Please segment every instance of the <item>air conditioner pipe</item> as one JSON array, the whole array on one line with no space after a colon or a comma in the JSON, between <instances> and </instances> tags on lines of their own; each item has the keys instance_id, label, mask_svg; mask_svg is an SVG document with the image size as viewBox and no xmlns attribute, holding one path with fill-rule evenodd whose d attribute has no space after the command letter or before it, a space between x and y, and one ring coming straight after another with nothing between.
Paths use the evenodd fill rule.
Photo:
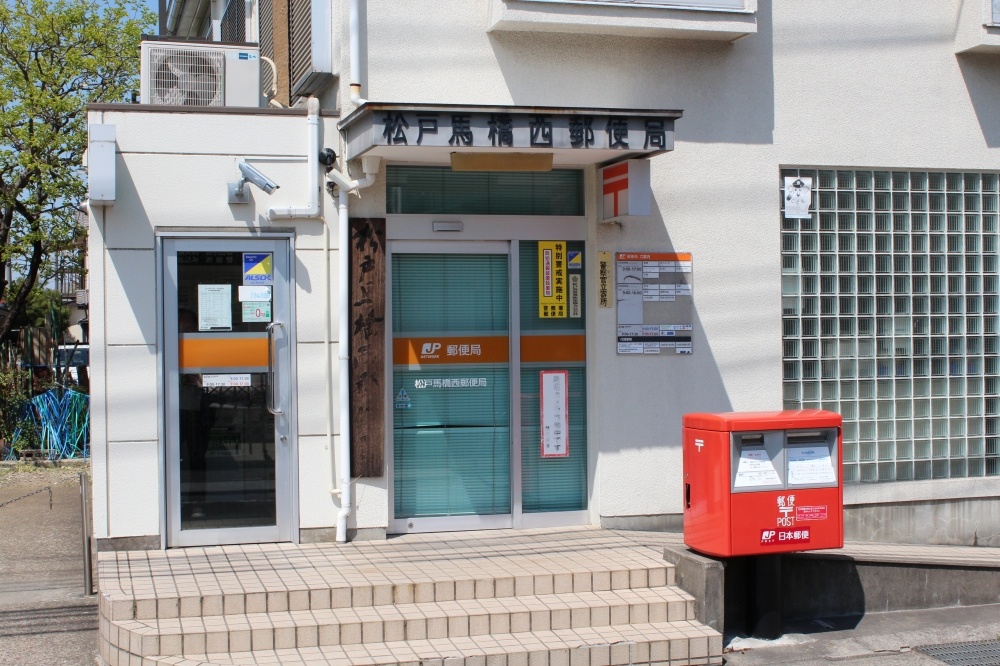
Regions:
<instances>
[{"instance_id":1,"label":"air conditioner pipe","mask_svg":"<svg viewBox=\"0 0 1000 666\"><path fill-rule=\"evenodd\" d=\"M254 0L244 0L244 42L258 42L258 36L255 34L253 16L253 8Z\"/></svg>"},{"instance_id":2,"label":"air conditioner pipe","mask_svg":"<svg viewBox=\"0 0 1000 666\"><path fill-rule=\"evenodd\" d=\"M373 185L379 170L380 158L361 158L365 177L353 181L336 169L332 169L326 176L339 187L338 205L339 261L339 291L338 298L340 305L338 344L339 369L340 435L340 494L341 508L337 519L336 542L347 542L348 519L352 511L351 464L350 363L350 304L349 259L350 238L349 233L349 193Z\"/></svg>"},{"instance_id":3,"label":"air conditioner pipe","mask_svg":"<svg viewBox=\"0 0 1000 666\"><path fill-rule=\"evenodd\" d=\"M320 133L319 124L320 105L318 99L310 96L307 103L307 122L308 136L306 152L307 162L308 201L304 207L272 207L267 212L267 218L272 221L279 219L298 218L316 218L320 217L319 194L320 187L319 178Z\"/></svg>"}]
</instances>

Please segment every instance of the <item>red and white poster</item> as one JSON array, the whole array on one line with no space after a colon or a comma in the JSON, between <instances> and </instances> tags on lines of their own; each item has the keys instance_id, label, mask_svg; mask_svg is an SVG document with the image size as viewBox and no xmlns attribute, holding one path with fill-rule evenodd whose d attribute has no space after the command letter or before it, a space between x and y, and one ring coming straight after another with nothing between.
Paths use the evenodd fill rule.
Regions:
<instances>
[{"instance_id":1,"label":"red and white poster","mask_svg":"<svg viewBox=\"0 0 1000 666\"><path fill-rule=\"evenodd\" d=\"M558 457L565 457L569 456L568 420L568 371L564 370L540 371L541 421L541 457L545 458Z\"/></svg>"}]
</instances>

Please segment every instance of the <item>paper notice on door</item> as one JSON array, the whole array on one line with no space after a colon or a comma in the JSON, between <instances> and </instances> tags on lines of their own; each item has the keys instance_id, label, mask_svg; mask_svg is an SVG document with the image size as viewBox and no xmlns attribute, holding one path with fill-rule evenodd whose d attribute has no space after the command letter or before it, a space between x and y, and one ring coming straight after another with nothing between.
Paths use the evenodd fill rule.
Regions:
<instances>
[{"instance_id":1,"label":"paper notice on door","mask_svg":"<svg viewBox=\"0 0 1000 666\"><path fill-rule=\"evenodd\" d=\"M541 371L540 376L541 402L540 408L541 414L541 458L564 457L569 456L569 445L568 432L569 426L568 403L568 371Z\"/></svg>"},{"instance_id":2,"label":"paper notice on door","mask_svg":"<svg viewBox=\"0 0 1000 666\"><path fill-rule=\"evenodd\" d=\"M268 301L248 301L242 303L242 320L244 323L253 322L271 322L271 303Z\"/></svg>"},{"instance_id":3,"label":"paper notice on door","mask_svg":"<svg viewBox=\"0 0 1000 666\"><path fill-rule=\"evenodd\" d=\"M239 302L267 302L271 301L271 287L267 285L261 286L239 286L238 290Z\"/></svg>"},{"instance_id":4,"label":"paper notice on door","mask_svg":"<svg viewBox=\"0 0 1000 666\"><path fill-rule=\"evenodd\" d=\"M248 373L240 374L211 374L202 375L202 388L208 388L241 387L247 387L251 386L251 375Z\"/></svg>"},{"instance_id":5,"label":"paper notice on door","mask_svg":"<svg viewBox=\"0 0 1000 666\"><path fill-rule=\"evenodd\" d=\"M200 284L198 288L198 319L199 331L232 331L231 285L227 284L219 285L210 285Z\"/></svg>"},{"instance_id":6,"label":"paper notice on door","mask_svg":"<svg viewBox=\"0 0 1000 666\"><path fill-rule=\"evenodd\" d=\"M836 479L829 448L822 446L792 446L787 448L788 480L790 485L816 485L834 483Z\"/></svg>"},{"instance_id":7,"label":"paper notice on door","mask_svg":"<svg viewBox=\"0 0 1000 666\"><path fill-rule=\"evenodd\" d=\"M779 485L781 481L766 450L762 447L745 447L741 451L734 487L739 488Z\"/></svg>"}]
</instances>

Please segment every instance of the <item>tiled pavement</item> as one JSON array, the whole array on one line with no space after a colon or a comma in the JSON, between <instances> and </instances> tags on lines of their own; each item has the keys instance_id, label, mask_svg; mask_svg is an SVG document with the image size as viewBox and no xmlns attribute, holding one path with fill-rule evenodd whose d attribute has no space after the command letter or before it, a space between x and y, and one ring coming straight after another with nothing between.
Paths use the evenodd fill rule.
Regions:
<instances>
[{"instance_id":1,"label":"tiled pavement","mask_svg":"<svg viewBox=\"0 0 1000 666\"><path fill-rule=\"evenodd\" d=\"M101 658L110 664L424 664L439 666L601 666L617 664L720 664L723 637L694 620L693 598L674 586L673 569L662 557L663 539L674 535L606 531L594 528L560 528L539 530L510 530L403 536L384 541L301 545L275 544L154 551L103 553L99 556Z\"/></svg>"}]
</instances>

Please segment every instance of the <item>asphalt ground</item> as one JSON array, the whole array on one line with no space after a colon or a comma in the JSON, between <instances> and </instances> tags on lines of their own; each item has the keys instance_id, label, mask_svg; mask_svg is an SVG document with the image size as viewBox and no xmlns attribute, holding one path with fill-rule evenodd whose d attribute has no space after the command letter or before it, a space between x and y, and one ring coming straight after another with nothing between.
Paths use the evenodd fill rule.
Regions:
<instances>
[{"instance_id":1,"label":"asphalt ground","mask_svg":"<svg viewBox=\"0 0 1000 666\"><path fill-rule=\"evenodd\" d=\"M94 665L96 661L98 631L97 596L84 596L82 537L79 474L83 467L44 469L23 466L13 468L0 466L0 535L0 666L55 665ZM51 509L48 491L43 491L8 504L3 503L49 486L52 491Z\"/></svg>"},{"instance_id":2,"label":"asphalt ground","mask_svg":"<svg viewBox=\"0 0 1000 666\"><path fill-rule=\"evenodd\" d=\"M1000 636L1000 605L989 605L909 611L870 613L863 616L806 621L786 624L784 637L773 641L728 637L725 657L727 666L753 666L776 665L815 666L841 663L853 666L942 666L943 662L921 653L917 647L965 642L997 641ZM979 666L998 666L998 660L973 662Z\"/></svg>"}]
</instances>

